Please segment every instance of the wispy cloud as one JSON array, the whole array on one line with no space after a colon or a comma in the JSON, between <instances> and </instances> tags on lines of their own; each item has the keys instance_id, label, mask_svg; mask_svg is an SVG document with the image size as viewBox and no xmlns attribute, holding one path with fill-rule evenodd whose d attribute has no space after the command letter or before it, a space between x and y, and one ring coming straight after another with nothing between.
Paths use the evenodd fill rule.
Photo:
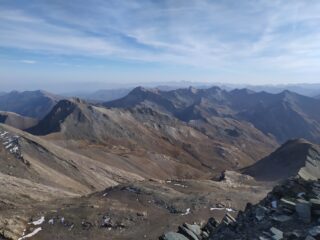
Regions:
<instances>
[{"instance_id":1,"label":"wispy cloud","mask_svg":"<svg viewBox=\"0 0 320 240\"><path fill-rule=\"evenodd\" d=\"M59 55L80 56L98 58L109 58L194 66L200 68L248 68L292 70L302 70L318 71L320 67L320 33L318 29L320 22L320 2L316 0L305 1L293 0L289 2L279 0L271 1L265 0L223 1L173 0L157 1L137 0L119 1L115 0L105 1L99 0L83 1L49 1L32 0L28 1L28 5L22 1L13 2L6 0L0 7L0 47L27 50L35 53Z\"/></svg>"},{"instance_id":2,"label":"wispy cloud","mask_svg":"<svg viewBox=\"0 0 320 240\"><path fill-rule=\"evenodd\" d=\"M20 62L27 64L34 64L37 62L33 60L20 60Z\"/></svg>"}]
</instances>

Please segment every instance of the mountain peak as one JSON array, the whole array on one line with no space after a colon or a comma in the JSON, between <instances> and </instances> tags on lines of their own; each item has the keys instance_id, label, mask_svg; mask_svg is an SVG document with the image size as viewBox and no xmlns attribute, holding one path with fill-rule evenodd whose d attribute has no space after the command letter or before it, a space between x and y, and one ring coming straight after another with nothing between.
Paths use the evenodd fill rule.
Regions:
<instances>
[{"instance_id":1,"label":"mountain peak","mask_svg":"<svg viewBox=\"0 0 320 240\"><path fill-rule=\"evenodd\" d=\"M143 92L147 91L147 89L141 86L139 86L135 88L130 92Z\"/></svg>"},{"instance_id":2,"label":"mountain peak","mask_svg":"<svg viewBox=\"0 0 320 240\"><path fill-rule=\"evenodd\" d=\"M159 89L155 88L147 88L140 86L139 86L135 88L128 94L134 95L144 93L142 94L149 93L157 93L155 94L159 93Z\"/></svg>"},{"instance_id":3,"label":"mountain peak","mask_svg":"<svg viewBox=\"0 0 320 240\"><path fill-rule=\"evenodd\" d=\"M191 93L195 94L198 93L198 89L192 86L191 85L188 89Z\"/></svg>"},{"instance_id":4,"label":"mountain peak","mask_svg":"<svg viewBox=\"0 0 320 240\"><path fill-rule=\"evenodd\" d=\"M64 99L58 102L53 108L39 123L39 124L27 130L31 133L38 135L44 135L48 134L52 132L56 132L60 131L60 126L65 120L77 107L79 103L76 99L70 99L72 100Z\"/></svg>"}]
</instances>

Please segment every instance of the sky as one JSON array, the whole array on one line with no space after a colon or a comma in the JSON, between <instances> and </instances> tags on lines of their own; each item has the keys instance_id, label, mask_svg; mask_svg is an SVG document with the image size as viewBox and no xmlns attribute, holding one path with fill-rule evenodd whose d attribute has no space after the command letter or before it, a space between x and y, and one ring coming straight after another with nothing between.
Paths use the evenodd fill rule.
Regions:
<instances>
[{"instance_id":1,"label":"sky","mask_svg":"<svg viewBox=\"0 0 320 240\"><path fill-rule=\"evenodd\" d=\"M11 90L42 89L58 91L67 91L85 89L111 88L141 83L185 81L211 83L278 84L291 83L320 83L320 0L243 0L239 1L229 0L76 0L72 1L60 0L0 0L0 77L1 91Z\"/></svg>"}]
</instances>

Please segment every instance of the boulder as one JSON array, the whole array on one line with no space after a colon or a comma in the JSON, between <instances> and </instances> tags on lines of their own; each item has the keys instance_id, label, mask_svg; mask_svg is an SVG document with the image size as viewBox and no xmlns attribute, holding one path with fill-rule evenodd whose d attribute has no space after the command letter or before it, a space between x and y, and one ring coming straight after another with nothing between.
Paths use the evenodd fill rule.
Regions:
<instances>
[{"instance_id":1,"label":"boulder","mask_svg":"<svg viewBox=\"0 0 320 240\"><path fill-rule=\"evenodd\" d=\"M290 200L285 198L281 198L280 201L281 206L291 210L295 210L296 203Z\"/></svg>"},{"instance_id":2,"label":"boulder","mask_svg":"<svg viewBox=\"0 0 320 240\"><path fill-rule=\"evenodd\" d=\"M183 226L179 226L178 231L180 233L187 237L190 240L199 240L199 237L198 239L197 235L187 228Z\"/></svg>"},{"instance_id":3,"label":"boulder","mask_svg":"<svg viewBox=\"0 0 320 240\"><path fill-rule=\"evenodd\" d=\"M319 239L320 237L320 226L314 226L316 227L312 227L308 232L311 236L317 239Z\"/></svg>"},{"instance_id":4,"label":"boulder","mask_svg":"<svg viewBox=\"0 0 320 240\"><path fill-rule=\"evenodd\" d=\"M201 235L202 231L200 226L196 224L190 225L192 224L185 223L182 225L191 231L195 234L197 235L197 237L201 238Z\"/></svg>"},{"instance_id":5,"label":"boulder","mask_svg":"<svg viewBox=\"0 0 320 240\"><path fill-rule=\"evenodd\" d=\"M311 204L307 201L300 199L298 199L295 208L297 213L299 217L303 222L308 223L311 221Z\"/></svg>"},{"instance_id":6,"label":"boulder","mask_svg":"<svg viewBox=\"0 0 320 240\"><path fill-rule=\"evenodd\" d=\"M280 240L283 239L283 232L280 230L274 227L271 227L270 230L271 233L273 234L272 239L276 240Z\"/></svg>"}]
</instances>

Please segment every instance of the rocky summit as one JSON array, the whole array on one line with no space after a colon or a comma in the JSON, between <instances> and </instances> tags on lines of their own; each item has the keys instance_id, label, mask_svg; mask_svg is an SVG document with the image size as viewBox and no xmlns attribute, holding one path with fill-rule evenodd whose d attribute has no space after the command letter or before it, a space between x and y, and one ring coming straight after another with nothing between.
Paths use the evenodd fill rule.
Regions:
<instances>
[{"instance_id":1,"label":"rocky summit","mask_svg":"<svg viewBox=\"0 0 320 240\"><path fill-rule=\"evenodd\" d=\"M185 223L179 227L177 232L167 232L158 239L165 240L185 240L183 239L196 240L237 239L241 240L250 239L268 240L295 239L304 239L309 240L320 239L320 180L306 180L300 177L291 178L278 185L261 201L257 204L253 205L248 203L244 211L240 211L235 218L228 212L221 221L211 218L203 225Z\"/></svg>"}]
</instances>

